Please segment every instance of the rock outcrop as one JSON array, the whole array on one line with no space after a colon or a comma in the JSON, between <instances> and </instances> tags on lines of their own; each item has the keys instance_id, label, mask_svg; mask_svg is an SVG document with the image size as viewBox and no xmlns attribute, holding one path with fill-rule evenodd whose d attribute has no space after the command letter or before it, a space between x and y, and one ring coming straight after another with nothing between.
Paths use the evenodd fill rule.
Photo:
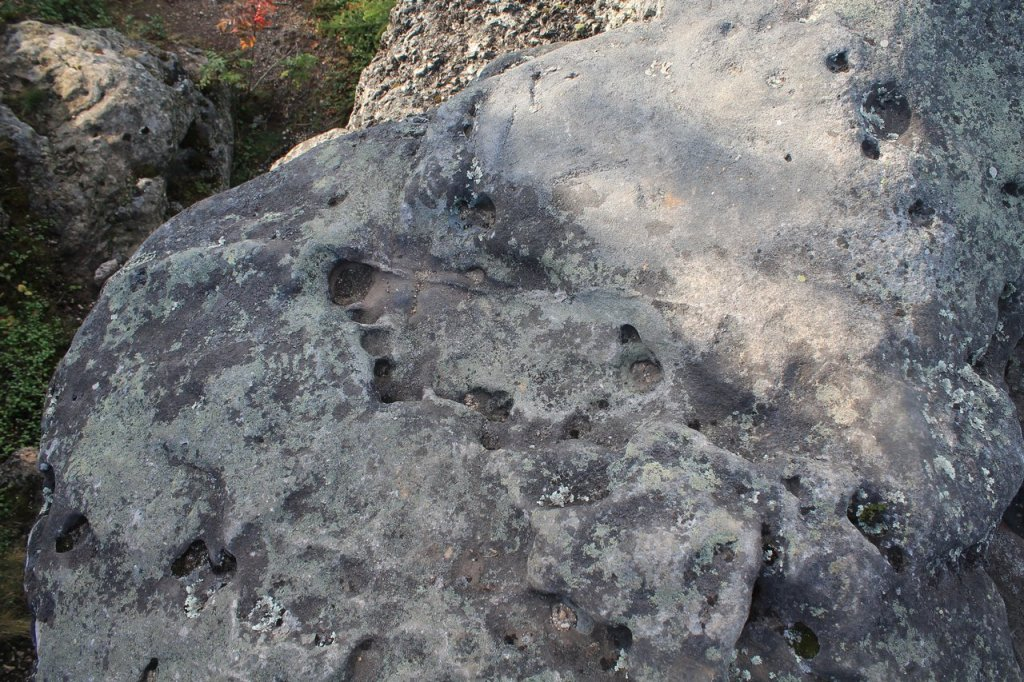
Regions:
<instances>
[{"instance_id":1,"label":"rock outcrop","mask_svg":"<svg viewBox=\"0 0 1024 682\"><path fill-rule=\"evenodd\" d=\"M586 38L633 21L649 20L657 16L662 0L572 0L556 3L466 1L453 3L436 0L400 0L393 10L378 53L361 75L357 91L355 108L347 127L352 130L387 121L394 121L432 109L466 87L495 58L520 51L540 48L556 43Z\"/></svg>"},{"instance_id":2,"label":"rock outcrop","mask_svg":"<svg viewBox=\"0 0 1024 682\"><path fill-rule=\"evenodd\" d=\"M466 87L484 72L488 65L501 58L501 68L527 61L558 43L583 39L632 22L650 20L657 16L662 4L660 0L573 0L556 4L508 2L500 3L475 1L450 2L403 0L394 7L379 50L370 64L361 74L355 97L355 106L346 127L332 129L299 143L272 165L275 169L324 142L356 130L385 122L394 122L432 110Z\"/></svg>"},{"instance_id":3,"label":"rock outcrop","mask_svg":"<svg viewBox=\"0 0 1024 682\"><path fill-rule=\"evenodd\" d=\"M1008 618L1021 622L1019 573L1003 568L1020 554L1017 493L1024 475L1018 412L1024 273L1022 107L1024 13L1018 3L732 1L667 3L660 18L573 43L503 71L500 64L432 115L332 139L269 174L174 216L111 279L53 380L41 453L54 493L30 540L28 578L43 679L134 679L154 671L171 679L714 679L1021 680Z\"/></svg>"},{"instance_id":4,"label":"rock outcrop","mask_svg":"<svg viewBox=\"0 0 1024 682\"><path fill-rule=\"evenodd\" d=\"M110 30L91 30L26 22L6 27L0 40L0 157L5 167L5 202L15 204L19 219L45 221L54 228L71 279L90 283L98 266L113 260L122 263L153 230L184 205L227 187L232 156L232 126L227 106L218 106L197 89L186 68L187 61Z\"/></svg>"}]
</instances>

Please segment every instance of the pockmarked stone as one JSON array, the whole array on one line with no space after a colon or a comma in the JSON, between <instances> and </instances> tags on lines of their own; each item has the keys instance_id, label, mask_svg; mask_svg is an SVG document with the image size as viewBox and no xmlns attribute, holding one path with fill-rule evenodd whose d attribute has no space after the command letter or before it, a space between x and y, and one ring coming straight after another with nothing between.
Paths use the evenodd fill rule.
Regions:
<instances>
[{"instance_id":1,"label":"pockmarked stone","mask_svg":"<svg viewBox=\"0 0 1024 682\"><path fill-rule=\"evenodd\" d=\"M227 99L205 94L196 86L203 57L185 50L177 56L109 29L94 30L26 21L0 27L0 164L4 186L0 201L17 224L47 225L53 235L69 283L88 289L103 283L94 281L94 273L113 260L125 261L139 244L182 206L227 187L232 158L233 132Z\"/></svg>"},{"instance_id":2,"label":"pockmarked stone","mask_svg":"<svg viewBox=\"0 0 1024 682\"><path fill-rule=\"evenodd\" d=\"M246 185L197 204L165 224L111 279L53 380L41 453L53 494L29 541L28 578L42 679L254 679L1019 680L1022 496L1022 249L1024 13L1017 2L724 1L666 3L659 17L555 49L522 64L501 63L430 116L334 138Z\"/></svg>"}]
</instances>

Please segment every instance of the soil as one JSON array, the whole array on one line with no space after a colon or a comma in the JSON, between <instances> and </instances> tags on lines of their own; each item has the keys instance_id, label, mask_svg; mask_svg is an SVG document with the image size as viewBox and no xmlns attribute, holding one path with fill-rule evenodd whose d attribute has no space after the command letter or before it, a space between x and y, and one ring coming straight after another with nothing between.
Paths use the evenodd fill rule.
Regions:
<instances>
[{"instance_id":1,"label":"soil","mask_svg":"<svg viewBox=\"0 0 1024 682\"><path fill-rule=\"evenodd\" d=\"M350 115L359 69L350 62L348 50L340 39L319 35L314 0L278 0L269 26L257 33L255 46L242 50L239 37L217 27L228 14L233 4L215 0L108 0L108 6L115 25L128 34L157 44L167 50L179 53L187 50L214 51L233 61L242 81L236 89L236 167L231 184L237 184L269 169L270 164L299 142L326 130L345 125ZM315 56L315 65L305 78L286 77L287 60L303 54Z\"/></svg>"}]
</instances>

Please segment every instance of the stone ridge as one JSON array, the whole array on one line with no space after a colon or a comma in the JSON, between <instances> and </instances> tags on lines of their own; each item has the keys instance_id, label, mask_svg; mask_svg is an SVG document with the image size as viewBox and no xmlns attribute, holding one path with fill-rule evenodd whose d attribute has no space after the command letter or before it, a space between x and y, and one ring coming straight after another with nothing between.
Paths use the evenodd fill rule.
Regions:
<instances>
[{"instance_id":1,"label":"stone ridge","mask_svg":"<svg viewBox=\"0 0 1024 682\"><path fill-rule=\"evenodd\" d=\"M710 2L668 2L659 18L559 47L510 69L500 64L431 115L337 137L246 185L200 203L163 226L109 282L53 381L41 452L54 494L31 536L27 571L43 679L272 679L1020 680L1021 579L1024 459L1019 415L1024 307L1023 110L1024 12L1018 3L725 0Z\"/></svg>"}]
</instances>

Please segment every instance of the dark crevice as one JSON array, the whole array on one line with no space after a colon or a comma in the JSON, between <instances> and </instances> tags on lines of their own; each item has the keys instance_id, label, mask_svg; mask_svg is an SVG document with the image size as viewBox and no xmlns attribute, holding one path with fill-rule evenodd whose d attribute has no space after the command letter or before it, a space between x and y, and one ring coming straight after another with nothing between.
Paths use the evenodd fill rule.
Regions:
<instances>
[{"instance_id":1,"label":"dark crevice","mask_svg":"<svg viewBox=\"0 0 1024 682\"><path fill-rule=\"evenodd\" d=\"M1011 396L1016 402L1021 388L1020 384L1010 385L1008 378L1011 373L1011 365L1021 357L1020 343L1024 332L1024 292L1021 279L1014 282L1007 282L1002 289L997 302L997 321L996 328L983 352L971 362L973 369L989 381L998 385L1006 382Z\"/></svg>"},{"instance_id":2,"label":"dark crevice","mask_svg":"<svg viewBox=\"0 0 1024 682\"><path fill-rule=\"evenodd\" d=\"M826 66L831 73L840 73L849 71L850 67L847 50L840 50L827 55L825 62Z\"/></svg>"},{"instance_id":3,"label":"dark crevice","mask_svg":"<svg viewBox=\"0 0 1024 682\"><path fill-rule=\"evenodd\" d=\"M172 575L177 578L184 578L190 576L198 570L205 567L215 575L230 577L235 571L237 567L237 561L233 554L224 548L220 549L216 558L210 553L207 546L203 540L197 539L190 544L172 563L171 568Z\"/></svg>"},{"instance_id":4,"label":"dark crevice","mask_svg":"<svg viewBox=\"0 0 1024 682\"><path fill-rule=\"evenodd\" d=\"M584 437L592 428L591 420L587 415L579 413L574 413L564 422L562 430L562 440L575 440Z\"/></svg>"},{"instance_id":5,"label":"dark crevice","mask_svg":"<svg viewBox=\"0 0 1024 682\"><path fill-rule=\"evenodd\" d=\"M787 490L793 495L798 498L801 496L802 489L801 484L801 477L798 475L793 475L782 480Z\"/></svg>"},{"instance_id":6,"label":"dark crevice","mask_svg":"<svg viewBox=\"0 0 1024 682\"><path fill-rule=\"evenodd\" d=\"M57 553L63 553L70 552L83 541L88 534L89 530L89 522L85 515L78 513L73 513L66 516L56 537L55 542L55 548Z\"/></svg>"},{"instance_id":7,"label":"dark crevice","mask_svg":"<svg viewBox=\"0 0 1024 682\"><path fill-rule=\"evenodd\" d=\"M866 136L861 143L861 151L864 156L872 160L879 160L881 155L879 143L874 137Z\"/></svg>"},{"instance_id":8,"label":"dark crevice","mask_svg":"<svg viewBox=\"0 0 1024 682\"><path fill-rule=\"evenodd\" d=\"M379 679L379 660L380 654L375 647L375 640L370 637L364 637L353 649L346 660L343 680L352 682L357 681Z\"/></svg>"},{"instance_id":9,"label":"dark crevice","mask_svg":"<svg viewBox=\"0 0 1024 682\"><path fill-rule=\"evenodd\" d=\"M912 114L908 99L900 90L894 80L883 83L876 83L868 92L863 102L862 111L866 124L871 133L880 138L894 138L900 136L910 128Z\"/></svg>"},{"instance_id":10,"label":"dark crevice","mask_svg":"<svg viewBox=\"0 0 1024 682\"><path fill-rule=\"evenodd\" d=\"M917 199L907 208L907 213L911 223L920 226L926 226L932 223L935 215L935 210L925 204L923 200Z\"/></svg>"},{"instance_id":11,"label":"dark crevice","mask_svg":"<svg viewBox=\"0 0 1024 682\"><path fill-rule=\"evenodd\" d=\"M200 538L194 541L172 562L171 569L172 574L177 578L182 578L187 576L208 562L208 550L206 544Z\"/></svg>"},{"instance_id":12,"label":"dark crevice","mask_svg":"<svg viewBox=\"0 0 1024 682\"><path fill-rule=\"evenodd\" d=\"M500 390L493 391L482 388L474 388L463 395L460 400L466 406L482 414L488 421L503 422L509 419L514 403L513 399L508 392Z\"/></svg>"},{"instance_id":13,"label":"dark crevice","mask_svg":"<svg viewBox=\"0 0 1024 682\"><path fill-rule=\"evenodd\" d=\"M619 339L622 344L640 343L641 339L640 334L634 326L627 324L625 324L620 327Z\"/></svg>"},{"instance_id":14,"label":"dark crevice","mask_svg":"<svg viewBox=\"0 0 1024 682\"><path fill-rule=\"evenodd\" d=\"M158 658L151 658L151 659L143 670L140 677L140 682L155 682L157 679L157 672L159 664Z\"/></svg>"},{"instance_id":15,"label":"dark crevice","mask_svg":"<svg viewBox=\"0 0 1024 682\"><path fill-rule=\"evenodd\" d=\"M904 571L908 562L907 557L895 534L895 529L899 527L896 505L878 493L866 487L860 487L852 496L847 506L846 515L851 524L872 544L893 568L897 572Z\"/></svg>"},{"instance_id":16,"label":"dark crevice","mask_svg":"<svg viewBox=\"0 0 1024 682\"><path fill-rule=\"evenodd\" d=\"M812 629L802 622L797 622L785 630L784 635L791 648L801 658L808 660L815 658L820 651L820 644L817 635Z\"/></svg>"}]
</instances>

